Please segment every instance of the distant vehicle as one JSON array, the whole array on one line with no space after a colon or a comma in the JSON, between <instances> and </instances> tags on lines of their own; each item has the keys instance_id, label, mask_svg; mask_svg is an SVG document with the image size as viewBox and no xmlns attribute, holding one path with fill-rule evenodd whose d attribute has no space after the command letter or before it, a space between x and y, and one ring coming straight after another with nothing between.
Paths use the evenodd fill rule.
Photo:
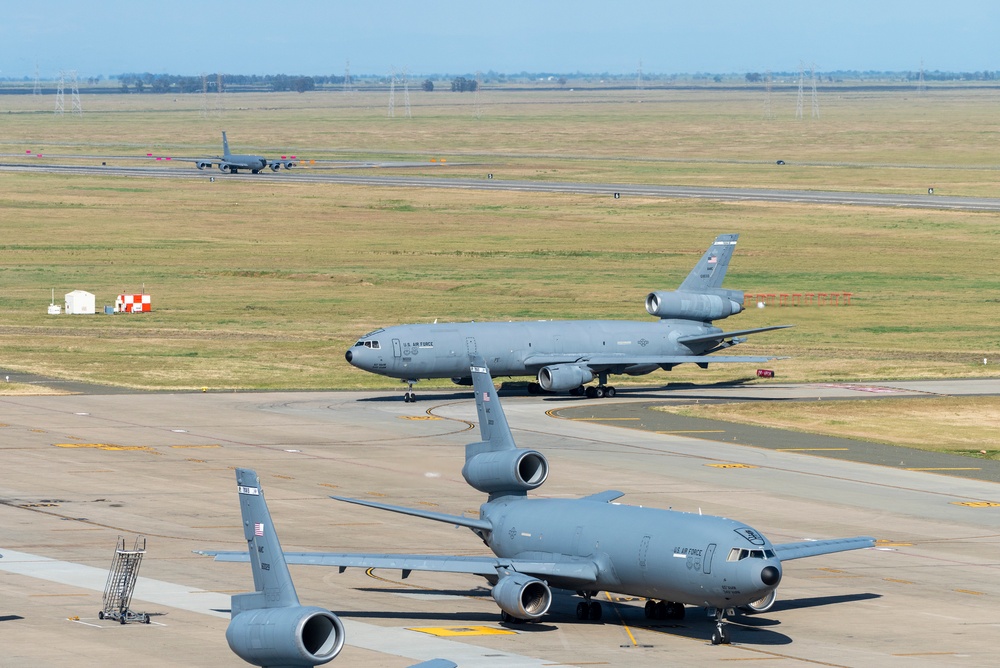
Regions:
<instances>
[{"instance_id":1,"label":"distant vehicle","mask_svg":"<svg viewBox=\"0 0 1000 668\"><path fill-rule=\"evenodd\" d=\"M263 156L240 154L231 154L229 147L226 132L222 131L223 145L223 156L193 160L200 170L217 164L220 171L236 174L241 170L248 170L256 174L269 166L271 170L276 172L282 167L290 169L297 164L296 158L292 156L269 160Z\"/></svg>"},{"instance_id":2,"label":"distant vehicle","mask_svg":"<svg viewBox=\"0 0 1000 668\"><path fill-rule=\"evenodd\" d=\"M546 614L552 601L552 587L582 595L576 611L578 620L601 619L603 606L594 598L601 590L647 599L644 612L648 618L683 619L686 605L705 606L717 625L711 637L712 644L731 642L725 618L740 607L761 613L772 607L782 575L782 561L874 546L874 538L861 537L773 544L757 530L741 522L719 517L612 503L624 493L610 490L575 499L527 499L527 491L538 488L548 477L548 462L541 453L516 447L488 368L478 356L469 369L473 381L482 442L467 445L463 476L472 487L489 495L476 518L334 496L338 500L470 528L494 553L494 557L407 554L284 553L287 563L347 567L400 569L404 578L412 571L433 571L481 575L489 582L503 622L514 623L536 620ZM248 552L213 552L217 561L246 561L250 558L278 561L277 551L260 557L252 551ZM257 492L250 492L243 504L257 500ZM253 526L246 521L248 540ZM291 624L283 633L290 636Z\"/></svg>"},{"instance_id":3,"label":"distant vehicle","mask_svg":"<svg viewBox=\"0 0 1000 668\"><path fill-rule=\"evenodd\" d=\"M327 609L311 606L302 606L298 599L256 472L249 469L237 468L236 475L245 538L249 549L242 554L251 562L255 592L231 596L231 621L225 633L229 646L240 658L254 665L273 668L310 667L327 663L339 654L345 642L345 629L339 618ZM433 659L410 668L456 668L455 663L442 659Z\"/></svg>"},{"instance_id":4,"label":"distant vehicle","mask_svg":"<svg viewBox=\"0 0 1000 668\"><path fill-rule=\"evenodd\" d=\"M709 363L762 363L779 358L768 356L726 356L712 354L746 341L746 335L789 327L781 325L725 332L711 323L743 311L744 292L721 288L739 234L720 234L676 291L657 291L646 295L646 312L661 319L657 322L604 320L590 321L484 322L401 325L380 329L364 335L344 355L349 363L368 372L401 379L409 384L403 401L416 401L412 386L421 378L451 378L457 385L470 385L467 360L469 355L482 354L496 376L537 376L537 383L529 383L528 392L568 392L593 398L614 397L617 389L606 384L609 374L646 375L658 369L669 370L682 363L694 363L705 369ZM597 386L585 386L596 378Z\"/></svg>"}]
</instances>

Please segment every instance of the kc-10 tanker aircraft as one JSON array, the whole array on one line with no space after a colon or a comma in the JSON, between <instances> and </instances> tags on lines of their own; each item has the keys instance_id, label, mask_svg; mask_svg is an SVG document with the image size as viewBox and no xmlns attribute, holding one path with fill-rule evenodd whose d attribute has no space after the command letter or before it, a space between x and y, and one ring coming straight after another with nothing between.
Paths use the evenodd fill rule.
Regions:
<instances>
[{"instance_id":1,"label":"kc-10 tanker aircraft","mask_svg":"<svg viewBox=\"0 0 1000 668\"><path fill-rule=\"evenodd\" d=\"M575 499L527 499L527 491L538 488L547 478L549 464L542 453L516 447L488 369L480 356L470 367L483 442L468 444L463 475L470 486L489 495L477 519L336 496L337 500L468 527L495 553L493 557L398 554L321 553L283 553L286 563L347 567L400 569L405 579L413 570L475 574L486 577L505 623L535 620L546 614L552 601L552 587L577 593L585 599L576 606L578 619L600 619L602 607L594 598L600 590L648 599L644 613L651 618L682 619L687 605L706 607L717 623L710 640L715 644L731 642L725 618L740 607L762 612L772 607L782 575L782 561L874 546L874 538L860 537L773 544L760 532L741 522L720 517L611 503L624 493L610 490ZM282 561L281 550L275 545L259 544L260 553L203 551L219 561ZM254 497L260 493L256 487L239 492ZM295 626L289 622L282 632L291 637Z\"/></svg>"},{"instance_id":2,"label":"kc-10 tanker aircraft","mask_svg":"<svg viewBox=\"0 0 1000 668\"><path fill-rule=\"evenodd\" d=\"M585 395L590 398L613 397L617 389L607 385L608 374L644 375L659 369L670 370L681 363L694 363L705 369L709 363L762 363L777 358L764 356L725 356L712 354L746 341L746 335L784 328L791 324L725 332L711 323L743 311L744 292L721 288L739 234L725 234L718 237L676 291L656 291L647 295L645 303L648 314L661 318L656 322L606 320L586 321L482 322L438 324L410 324L383 328L362 336L344 355L349 363L368 372L401 379L409 385L403 401L414 402L413 383L426 378L451 378L457 385L471 385L467 361L470 355L483 355L495 376L537 376L537 383L530 383L528 392L551 391ZM596 378L599 385L583 387Z\"/></svg>"}]
</instances>

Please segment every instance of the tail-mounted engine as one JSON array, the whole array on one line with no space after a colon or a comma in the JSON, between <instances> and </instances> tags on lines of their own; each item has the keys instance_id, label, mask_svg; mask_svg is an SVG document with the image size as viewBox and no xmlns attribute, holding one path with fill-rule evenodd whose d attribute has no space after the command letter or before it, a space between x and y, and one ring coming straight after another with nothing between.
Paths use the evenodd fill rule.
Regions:
<instances>
[{"instance_id":1,"label":"tail-mounted engine","mask_svg":"<svg viewBox=\"0 0 1000 668\"><path fill-rule=\"evenodd\" d=\"M227 629L226 636L231 650L245 661L257 666L312 666L325 664L337 656L345 643L345 633L343 625L337 616L326 610L316 607L297 606L293 607L263 608L246 610L234 616Z\"/></svg>"},{"instance_id":2,"label":"tail-mounted engine","mask_svg":"<svg viewBox=\"0 0 1000 668\"><path fill-rule=\"evenodd\" d=\"M540 386L547 391L559 392L572 390L593 380L596 376L588 367L571 364L560 364L544 367L538 371L538 381Z\"/></svg>"},{"instance_id":3,"label":"tail-mounted engine","mask_svg":"<svg viewBox=\"0 0 1000 668\"><path fill-rule=\"evenodd\" d=\"M674 291L658 291L650 293L646 298L646 309L649 314L664 319L683 319L707 322L728 317L740 313L743 309L743 293L738 291L720 290L720 294L710 294Z\"/></svg>"},{"instance_id":4,"label":"tail-mounted engine","mask_svg":"<svg viewBox=\"0 0 1000 668\"><path fill-rule=\"evenodd\" d=\"M462 471L463 476L470 485L479 491L490 494L505 492L524 492L537 488L546 480L548 473L548 464L546 458L538 451L515 448L515 449L482 452L468 459Z\"/></svg>"},{"instance_id":5,"label":"tail-mounted engine","mask_svg":"<svg viewBox=\"0 0 1000 668\"><path fill-rule=\"evenodd\" d=\"M518 573L515 573L501 578L492 590L492 596L500 608L511 617L522 620L539 618L547 612L552 600L551 590L545 582L536 578Z\"/></svg>"}]
</instances>

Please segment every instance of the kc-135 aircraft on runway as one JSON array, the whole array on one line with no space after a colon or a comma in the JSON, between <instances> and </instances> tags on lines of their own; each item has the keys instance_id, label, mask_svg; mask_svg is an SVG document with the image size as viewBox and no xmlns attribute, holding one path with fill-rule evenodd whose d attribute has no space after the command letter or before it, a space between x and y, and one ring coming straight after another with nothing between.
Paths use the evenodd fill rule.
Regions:
<instances>
[{"instance_id":1,"label":"kc-135 aircraft on runway","mask_svg":"<svg viewBox=\"0 0 1000 668\"><path fill-rule=\"evenodd\" d=\"M364 334L344 355L349 363L369 372L401 379L409 384L403 401L414 402L413 384L423 378L450 378L458 385L471 385L467 362L469 355L483 355L495 376L537 376L537 383L529 383L529 392L550 391L585 395L590 398L613 397L617 389L607 385L608 374L644 375L659 369L670 370L681 363L694 363L705 369L709 363L762 363L777 358L766 356L726 356L712 354L746 341L746 335L784 328L791 324L725 332L711 323L743 311L744 292L721 288L739 234L719 235L676 291L656 291L647 295L645 304L648 313L661 319L657 322L604 320L590 321L486 322L399 325ZM599 385L583 388L597 377Z\"/></svg>"},{"instance_id":2,"label":"kc-135 aircraft on runway","mask_svg":"<svg viewBox=\"0 0 1000 668\"><path fill-rule=\"evenodd\" d=\"M269 166L275 173L282 167L290 169L297 164L296 156L283 156L279 159L269 160L262 156L243 154L231 154L225 130L222 134L223 144L223 156L216 156L212 158L195 159L194 162L199 170L216 165L221 171L236 174L240 170L249 170L255 175Z\"/></svg>"},{"instance_id":3,"label":"kc-135 aircraft on runway","mask_svg":"<svg viewBox=\"0 0 1000 668\"><path fill-rule=\"evenodd\" d=\"M535 620L546 614L552 601L552 587L577 593L585 599L576 606L578 619L600 619L603 610L594 597L600 590L648 599L644 611L649 618L682 619L687 605L706 607L717 623L711 638L713 644L731 642L725 617L741 606L761 613L772 607L782 575L782 561L874 546L874 538L860 537L773 544L760 532L741 522L720 517L612 503L624 493L610 490L575 499L527 499L527 491L538 488L548 477L548 462L542 453L516 447L488 369L478 356L469 369L474 387L482 441L467 445L463 476L472 487L489 495L476 518L334 496L338 500L470 528L495 553L493 557L404 554L283 553L286 563L347 567L400 569L404 579L414 570L476 574L486 578L505 623ZM246 561L250 558L271 563L282 560L279 546L263 544L260 553L203 551L219 561ZM242 500L259 496L259 485L240 490ZM290 637L295 626L288 622L281 632ZM268 521L262 531L272 531Z\"/></svg>"}]
</instances>

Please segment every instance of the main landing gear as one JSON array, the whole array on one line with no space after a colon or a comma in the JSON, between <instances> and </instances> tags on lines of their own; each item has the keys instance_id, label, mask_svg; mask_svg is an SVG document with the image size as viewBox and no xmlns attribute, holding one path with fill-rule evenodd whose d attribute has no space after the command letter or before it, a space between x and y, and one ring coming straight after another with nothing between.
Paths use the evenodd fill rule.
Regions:
<instances>
[{"instance_id":1,"label":"main landing gear","mask_svg":"<svg viewBox=\"0 0 1000 668\"><path fill-rule=\"evenodd\" d=\"M663 620L683 620L685 616L685 608L683 604L674 602L647 600L644 609L646 619Z\"/></svg>"},{"instance_id":2,"label":"main landing gear","mask_svg":"<svg viewBox=\"0 0 1000 668\"><path fill-rule=\"evenodd\" d=\"M576 611L577 619L582 621L587 620L597 621L601 619L603 614L603 609L600 602L591 600L594 592L578 592L583 596L585 600L578 603Z\"/></svg>"}]
</instances>

